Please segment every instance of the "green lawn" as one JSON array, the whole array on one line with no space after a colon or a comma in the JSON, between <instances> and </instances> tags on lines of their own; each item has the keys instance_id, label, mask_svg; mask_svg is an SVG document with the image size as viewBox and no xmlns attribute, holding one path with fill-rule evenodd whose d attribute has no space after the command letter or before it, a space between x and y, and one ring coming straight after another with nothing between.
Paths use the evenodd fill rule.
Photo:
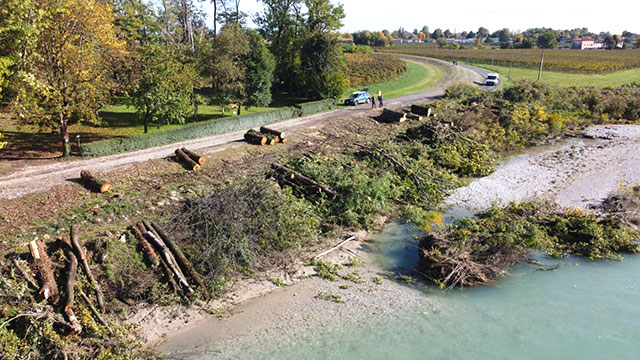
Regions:
<instances>
[{"instance_id":1,"label":"green lawn","mask_svg":"<svg viewBox=\"0 0 640 360\"><path fill-rule=\"evenodd\" d=\"M424 63L412 61L407 61L408 69L406 73L388 82L368 85L362 85L357 88L350 88L345 93L346 98L354 91L364 88L369 88L371 94L377 93L378 90L381 90L385 98L390 98L405 95L423 90L435 84L443 75L443 69L429 65ZM343 103L341 100L339 103Z\"/></svg>"},{"instance_id":2,"label":"green lawn","mask_svg":"<svg viewBox=\"0 0 640 360\"><path fill-rule=\"evenodd\" d=\"M543 70L541 81L549 85L568 86L614 87L633 82L640 82L640 68L605 74L584 74L550 71ZM509 66L503 66L480 64L475 66L499 73L504 85L508 85L514 81L517 81L522 79L537 80L538 70L529 68L513 67L511 70L511 80L508 79L509 70Z\"/></svg>"}]
</instances>

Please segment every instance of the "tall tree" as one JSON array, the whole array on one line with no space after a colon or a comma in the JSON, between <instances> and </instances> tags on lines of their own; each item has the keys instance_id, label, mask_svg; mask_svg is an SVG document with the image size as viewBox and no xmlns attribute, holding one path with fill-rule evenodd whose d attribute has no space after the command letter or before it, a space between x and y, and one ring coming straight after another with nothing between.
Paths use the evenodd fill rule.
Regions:
<instances>
[{"instance_id":1,"label":"tall tree","mask_svg":"<svg viewBox=\"0 0 640 360\"><path fill-rule=\"evenodd\" d=\"M557 46L558 46L558 42L556 38L555 33L551 31L548 31L538 36L536 43L538 47L543 48L553 48Z\"/></svg>"},{"instance_id":2,"label":"tall tree","mask_svg":"<svg viewBox=\"0 0 640 360\"><path fill-rule=\"evenodd\" d=\"M255 30L248 30L247 33L249 40L249 47L246 59L246 67L245 71L246 75L246 92L247 96L246 103L247 106L265 107L271 104L272 98L271 89L274 79L275 61L274 57L269 51L262 36Z\"/></svg>"},{"instance_id":3,"label":"tall tree","mask_svg":"<svg viewBox=\"0 0 640 360\"><path fill-rule=\"evenodd\" d=\"M299 54L299 46L300 42L299 38L301 30L301 8L304 0L262 0L264 10L256 16L255 21L259 28L260 32L268 43L270 49L276 60L275 82L282 90L294 91L294 81L296 69L295 59Z\"/></svg>"},{"instance_id":4,"label":"tall tree","mask_svg":"<svg viewBox=\"0 0 640 360\"><path fill-rule=\"evenodd\" d=\"M40 31L34 40L37 45L21 59L21 70L17 76L20 82L13 108L25 122L43 127L59 127L63 156L70 155L70 147L68 127L70 117L75 116L80 119L93 120L97 118L96 112L107 95L110 88L110 71L113 58L120 55L124 50L124 45L116 36L113 25L114 18L111 6L99 0L41 0L34 2L33 10L42 16Z\"/></svg>"},{"instance_id":5,"label":"tall tree","mask_svg":"<svg viewBox=\"0 0 640 360\"><path fill-rule=\"evenodd\" d=\"M219 11L216 19L223 25L230 23L235 23L244 25L246 23L247 13L240 11L240 0L219 0L222 11Z\"/></svg>"},{"instance_id":6,"label":"tall tree","mask_svg":"<svg viewBox=\"0 0 640 360\"><path fill-rule=\"evenodd\" d=\"M190 65L181 63L178 59L175 48L157 43L153 43L138 49L135 76L130 92L132 101L144 125L144 132L148 133L148 124L153 123L184 123L190 112L192 104L191 100L194 80L196 75L194 70Z\"/></svg>"}]
</instances>

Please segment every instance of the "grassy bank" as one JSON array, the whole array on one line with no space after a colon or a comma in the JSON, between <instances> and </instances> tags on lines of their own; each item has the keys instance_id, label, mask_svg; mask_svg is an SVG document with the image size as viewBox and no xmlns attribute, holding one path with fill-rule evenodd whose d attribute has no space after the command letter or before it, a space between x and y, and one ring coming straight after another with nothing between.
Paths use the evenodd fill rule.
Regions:
<instances>
[{"instance_id":1,"label":"grassy bank","mask_svg":"<svg viewBox=\"0 0 640 360\"><path fill-rule=\"evenodd\" d=\"M640 68L602 74L584 74L552 71L543 69L541 81L546 84L556 86L573 86L596 87L615 87L634 82L640 82ZM478 67L486 69L490 71L499 73L502 81L505 87L523 80L536 81L538 76L538 70L530 68L512 67L510 71L508 66L493 66L485 64L479 64ZM507 76L511 73L510 80Z\"/></svg>"},{"instance_id":2,"label":"grassy bank","mask_svg":"<svg viewBox=\"0 0 640 360\"><path fill-rule=\"evenodd\" d=\"M349 96L352 92L364 88L369 88L371 94L377 93L380 89L386 99L405 95L424 90L435 84L443 75L443 70L439 67L431 66L424 63L412 61L407 61L407 71L402 75L388 82L373 84L362 84L361 86L351 88L345 93L345 97Z\"/></svg>"}]
</instances>

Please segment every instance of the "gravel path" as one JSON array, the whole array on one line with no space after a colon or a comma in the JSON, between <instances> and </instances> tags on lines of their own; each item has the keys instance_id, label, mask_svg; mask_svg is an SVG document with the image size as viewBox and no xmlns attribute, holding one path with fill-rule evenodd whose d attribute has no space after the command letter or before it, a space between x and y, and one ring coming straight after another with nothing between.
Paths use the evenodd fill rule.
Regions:
<instances>
[{"instance_id":1,"label":"gravel path","mask_svg":"<svg viewBox=\"0 0 640 360\"><path fill-rule=\"evenodd\" d=\"M78 178L81 170L85 169L97 173L110 171L126 167L134 163L172 156L174 150L178 147L186 147L206 154L210 154L221 151L233 146L243 146L237 141L243 138L244 130L231 133L213 136L126 153L107 156L91 159L68 161L46 161L42 164L30 166L0 177L0 199L14 199L31 193L47 191L55 185L62 184ZM481 81L480 76L475 72L467 68L453 66L447 62L426 58L419 58L415 60L441 67L445 70L445 74L436 85L424 91L391 99L385 100L386 107L396 107L419 103L430 102L443 95L444 89L454 82L461 82L472 83ZM271 125L275 128L286 130L291 136L304 130L310 123L314 124L340 117L349 117L370 109L370 105L364 104L356 107L345 108L319 114L287 120Z\"/></svg>"},{"instance_id":2,"label":"gravel path","mask_svg":"<svg viewBox=\"0 0 640 360\"><path fill-rule=\"evenodd\" d=\"M446 200L446 204L470 209L476 211L490 207L492 203L506 204L512 201L521 201L538 198L555 202L563 207L574 207L587 208L602 201L608 194L616 190L621 183L631 184L640 183L640 125L608 125L590 127L584 133L587 139L572 139L559 145L538 148L526 154L514 157L499 167L489 176L475 180L468 186L458 189Z\"/></svg>"}]
</instances>

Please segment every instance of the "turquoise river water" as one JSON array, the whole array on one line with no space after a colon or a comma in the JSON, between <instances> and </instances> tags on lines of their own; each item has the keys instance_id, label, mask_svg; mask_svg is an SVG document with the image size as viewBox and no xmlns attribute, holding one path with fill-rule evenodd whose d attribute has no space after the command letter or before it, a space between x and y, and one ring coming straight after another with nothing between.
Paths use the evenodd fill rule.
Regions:
<instances>
[{"instance_id":1,"label":"turquoise river water","mask_svg":"<svg viewBox=\"0 0 640 360\"><path fill-rule=\"evenodd\" d=\"M251 343L239 353L201 352L196 359L240 358L293 359L640 359L640 256L626 255L624 262L604 261L593 262L579 258L555 259L539 254L535 256L547 268L558 266L555 271L540 271L541 266L517 265L509 274L494 285L443 292L433 285L415 284L407 296L428 297L429 307L409 305L355 321L328 322L320 329L280 335L294 337L298 340L277 339L280 333L270 335L271 341ZM407 227L395 224L379 235L374 247L382 266L388 269L398 269L396 265L409 266L417 260L415 246Z\"/></svg>"}]
</instances>

